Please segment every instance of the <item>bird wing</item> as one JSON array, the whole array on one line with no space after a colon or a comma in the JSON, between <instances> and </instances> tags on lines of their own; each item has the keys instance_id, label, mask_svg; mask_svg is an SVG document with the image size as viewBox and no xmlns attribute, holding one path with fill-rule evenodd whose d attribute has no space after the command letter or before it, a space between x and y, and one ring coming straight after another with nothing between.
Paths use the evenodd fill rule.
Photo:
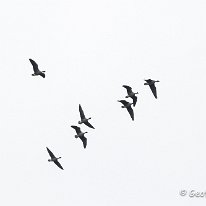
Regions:
<instances>
[{"instance_id":1,"label":"bird wing","mask_svg":"<svg viewBox=\"0 0 206 206\"><path fill-rule=\"evenodd\" d=\"M83 143L84 148L86 148L87 144L87 138L83 136L79 137Z\"/></svg>"},{"instance_id":2,"label":"bird wing","mask_svg":"<svg viewBox=\"0 0 206 206\"><path fill-rule=\"evenodd\" d=\"M49 150L50 149L46 147L49 154L51 158L55 158L54 154Z\"/></svg>"},{"instance_id":3,"label":"bird wing","mask_svg":"<svg viewBox=\"0 0 206 206\"><path fill-rule=\"evenodd\" d=\"M79 105L79 110L81 119L84 119L85 117L83 110L80 104Z\"/></svg>"},{"instance_id":4,"label":"bird wing","mask_svg":"<svg viewBox=\"0 0 206 206\"><path fill-rule=\"evenodd\" d=\"M128 111L133 121L134 119L134 113L132 107L131 106L127 108Z\"/></svg>"},{"instance_id":5,"label":"bird wing","mask_svg":"<svg viewBox=\"0 0 206 206\"><path fill-rule=\"evenodd\" d=\"M95 129L88 121L86 122L84 122L84 124L91 128Z\"/></svg>"},{"instance_id":6,"label":"bird wing","mask_svg":"<svg viewBox=\"0 0 206 206\"><path fill-rule=\"evenodd\" d=\"M33 67L33 69L35 73L39 71L38 66L38 65L34 60L30 59L29 60L31 63Z\"/></svg>"},{"instance_id":7,"label":"bird wing","mask_svg":"<svg viewBox=\"0 0 206 206\"><path fill-rule=\"evenodd\" d=\"M152 85L149 85L152 92L155 98L157 99L157 94L155 84L150 84Z\"/></svg>"},{"instance_id":8,"label":"bird wing","mask_svg":"<svg viewBox=\"0 0 206 206\"><path fill-rule=\"evenodd\" d=\"M81 133L81 131L80 127L74 126L70 126L74 129L75 129L77 134L80 133Z\"/></svg>"},{"instance_id":9,"label":"bird wing","mask_svg":"<svg viewBox=\"0 0 206 206\"><path fill-rule=\"evenodd\" d=\"M124 85L122 86L125 88L126 88L128 94L132 92L132 88L130 86Z\"/></svg>"},{"instance_id":10,"label":"bird wing","mask_svg":"<svg viewBox=\"0 0 206 206\"><path fill-rule=\"evenodd\" d=\"M42 71L39 75L43 77L44 79L45 77L45 75Z\"/></svg>"},{"instance_id":11,"label":"bird wing","mask_svg":"<svg viewBox=\"0 0 206 206\"><path fill-rule=\"evenodd\" d=\"M132 98L133 100L133 106L135 106L137 101L137 96L134 95Z\"/></svg>"},{"instance_id":12,"label":"bird wing","mask_svg":"<svg viewBox=\"0 0 206 206\"><path fill-rule=\"evenodd\" d=\"M119 102L121 102L125 107L128 103L128 102L124 100L119 100Z\"/></svg>"},{"instance_id":13,"label":"bird wing","mask_svg":"<svg viewBox=\"0 0 206 206\"><path fill-rule=\"evenodd\" d=\"M59 164L58 160L55 160L54 162L57 166L63 170L64 170L60 163Z\"/></svg>"}]
</instances>

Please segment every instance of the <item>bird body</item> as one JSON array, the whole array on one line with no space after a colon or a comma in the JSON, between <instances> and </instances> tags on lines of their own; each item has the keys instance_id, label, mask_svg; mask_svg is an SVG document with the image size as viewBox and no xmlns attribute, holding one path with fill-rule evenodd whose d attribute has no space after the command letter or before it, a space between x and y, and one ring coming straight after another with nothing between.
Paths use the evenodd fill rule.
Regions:
<instances>
[{"instance_id":1,"label":"bird body","mask_svg":"<svg viewBox=\"0 0 206 206\"><path fill-rule=\"evenodd\" d=\"M144 80L147 82L143 84L146 85L151 85L155 83L155 82L159 82L159 80L155 81L157 80L153 80L149 79L148 80Z\"/></svg>"},{"instance_id":2,"label":"bird body","mask_svg":"<svg viewBox=\"0 0 206 206\"><path fill-rule=\"evenodd\" d=\"M55 157L55 155L49 150L50 149L46 147L49 154L51 158L52 159L48 159L49 162L54 162L59 168L63 170L63 168L59 162L58 163L58 159L62 158L61 157L57 157L59 158Z\"/></svg>"},{"instance_id":3,"label":"bird body","mask_svg":"<svg viewBox=\"0 0 206 206\"><path fill-rule=\"evenodd\" d=\"M76 135L75 136L76 138L81 137L83 137L85 133L86 135L87 132L84 132L84 133L82 132L80 133L79 133Z\"/></svg>"},{"instance_id":4,"label":"bird body","mask_svg":"<svg viewBox=\"0 0 206 206\"><path fill-rule=\"evenodd\" d=\"M123 104L122 108L126 108L130 115L132 119L133 121L134 119L134 114L133 110L131 106L133 103L130 103L124 100L120 100L117 102L121 102Z\"/></svg>"},{"instance_id":5,"label":"bird body","mask_svg":"<svg viewBox=\"0 0 206 206\"><path fill-rule=\"evenodd\" d=\"M83 143L84 148L86 148L87 144L87 138L83 135L89 132L82 132L80 128L80 127L75 126L71 126L74 130L75 128L75 130L77 134L76 136L75 134L75 138L80 138Z\"/></svg>"},{"instance_id":6,"label":"bird body","mask_svg":"<svg viewBox=\"0 0 206 206\"><path fill-rule=\"evenodd\" d=\"M81 120L77 122L80 124L88 122L88 120L92 119L90 118L83 118L85 119L81 119Z\"/></svg>"},{"instance_id":7,"label":"bird body","mask_svg":"<svg viewBox=\"0 0 206 206\"><path fill-rule=\"evenodd\" d=\"M129 103L129 102L125 105L121 107L123 108L127 108L132 107L130 106L134 103Z\"/></svg>"},{"instance_id":8,"label":"bird body","mask_svg":"<svg viewBox=\"0 0 206 206\"><path fill-rule=\"evenodd\" d=\"M80 104L79 105L79 114L80 112L81 121L78 121L78 124L82 124L83 123L89 127L95 129L89 122L88 120L92 119L91 118L90 116L90 118L86 118L83 110Z\"/></svg>"},{"instance_id":9,"label":"bird body","mask_svg":"<svg viewBox=\"0 0 206 206\"><path fill-rule=\"evenodd\" d=\"M124 98L129 98L129 97L133 99L133 106L135 106L137 101L137 96L134 94L138 94L138 92L134 93L136 92L133 92L131 87L126 85L123 85L124 88L126 88L127 92L128 95Z\"/></svg>"},{"instance_id":10,"label":"bird body","mask_svg":"<svg viewBox=\"0 0 206 206\"><path fill-rule=\"evenodd\" d=\"M159 82L159 80L155 80L147 79L148 80L144 80L147 82L143 84L145 85L149 85L150 88L155 98L157 99L157 93L155 83L158 82Z\"/></svg>"},{"instance_id":11,"label":"bird body","mask_svg":"<svg viewBox=\"0 0 206 206\"><path fill-rule=\"evenodd\" d=\"M39 75L43 77L44 79L45 77L45 73L44 72L46 71L40 71L38 67L38 65L34 60L30 59L29 60L31 63L33 67L34 72L35 73L31 75L34 76L38 76Z\"/></svg>"},{"instance_id":12,"label":"bird body","mask_svg":"<svg viewBox=\"0 0 206 206\"><path fill-rule=\"evenodd\" d=\"M62 157L55 158L57 157L49 159L48 160L49 162L53 162L61 158Z\"/></svg>"}]
</instances>

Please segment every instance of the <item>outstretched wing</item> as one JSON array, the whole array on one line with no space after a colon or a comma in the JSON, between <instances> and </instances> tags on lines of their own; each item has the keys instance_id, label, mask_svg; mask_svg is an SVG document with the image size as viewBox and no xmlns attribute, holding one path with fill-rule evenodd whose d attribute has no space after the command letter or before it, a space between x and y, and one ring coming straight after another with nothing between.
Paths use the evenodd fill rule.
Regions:
<instances>
[{"instance_id":1,"label":"outstretched wing","mask_svg":"<svg viewBox=\"0 0 206 206\"><path fill-rule=\"evenodd\" d=\"M117 102L121 102L125 107L128 103L128 102L124 100L120 100Z\"/></svg>"},{"instance_id":2,"label":"outstretched wing","mask_svg":"<svg viewBox=\"0 0 206 206\"><path fill-rule=\"evenodd\" d=\"M54 154L49 150L50 149L46 147L49 154L51 158L55 158Z\"/></svg>"},{"instance_id":3,"label":"outstretched wing","mask_svg":"<svg viewBox=\"0 0 206 206\"><path fill-rule=\"evenodd\" d=\"M133 102L133 106L135 106L137 101L137 96L133 95L135 96L132 96Z\"/></svg>"},{"instance_id":4,"label":"outstretched wing","mask_svg":"<svg viewBox=\"0 0 206 206\"><path fill-rule=\"evenodd\" d=\"M60 163L59 164L58 160L55 160L54 162L60 169L64 170Z\"/></svg>"},{"instance_id":5,"label":"outstretched wing","mask_svg":"<svg viewBox=\"0 0 206 206\"><path fill-rule=\"evenodd\" d=\"M79 110L81 119L84 119L85 117L83 110L80 104L79 105Z\"/></svg>"},{"instance_id":6,"label":"outstretched wing","mask_svg":"<svg viewBox=\"0 0 206 206\"><path fill-rule=\"evenodd\" d=\"M79 137L83 143L84 148L86 148L87 144L87 138L83 136Z\"/></svg>"},{"instance_id":7,"label":"outstretched wing","mask_svg":"<svg viewBox=\"0 0 206 206\"><path fill-rule=\"evenodd\" d=\"M44 79L45 77L45 75L42 71L39 75L43 77Z\"/></svg>"},{"instance_id":8,"label":"outstretched wing","mask_svg":"<svg viewBox=\"0 0 206 206\"><path fill-rule=\"evenodd\" d=\"M125 88L126 88L128 94L132 92L132 88L130 86L124 85L122 86Z\"/></svg>"},{"instance_id":9,"label":"outstretched wing","mask_svg":"<svg viewBox=\"0 0 206 206\"><path fill-rule=\"evenodd\" d=\"M84 122L84 124L91 128L95 129L88 121L86 122Z\"/></svg>"},{"instance_id":10,"label":"outstretched wing","mask_svg":"<svg viewBox=\"0 0 206 206\"><path fill-rule=\"evenodd\" d=\"M70 126L74 129L75 129L77 134L81 133L81 131L80 127L74 126Z\"/></svg>"},{"instance_id":11,"label":"outstretched wing","mask_svg":"<svg viewBox=\"0 0 206 206\"><path fill-rule=\"evenodd\" d=\"M155 98L157 99L157 94L155 84L150 84L152 85L149 85L152 92Z\"/></svg>"},{"instance_id":12,"label":"outstretched wing","mask_svg":"<svg viewBox=\"0 0 206 206\"><path fill-rule=\"evenodd\" d=\"M34 60L30 59L29 60L31 63L33 67L34 73L37 73L39 71L38 66L38 65Z\"/></svg>"},{"instance_id":13,"label":"outstretched wing","mask_svg":"<svg viewBox=\"0 0 206 206\"><path fill-rule=\"evenodd\" d=\"M132 107L131 106L127 108L128 111L133 121L134 119L134 113Z\"/></svg>"}]
</instances>

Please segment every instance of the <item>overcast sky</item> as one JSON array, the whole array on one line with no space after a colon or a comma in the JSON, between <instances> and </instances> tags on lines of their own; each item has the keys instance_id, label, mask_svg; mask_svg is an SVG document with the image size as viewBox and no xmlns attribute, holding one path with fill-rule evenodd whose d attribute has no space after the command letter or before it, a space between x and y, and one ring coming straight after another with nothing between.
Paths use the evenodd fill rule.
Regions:
<instances>
[{"instance_id":1,"label":"overcast sky","mask_svg":"<svg viewBox=\"0 0 206 206\"><path fill-rule=\"evenodd\" d=\"M205 129L206 115L205 111L206 99L205 85L206 67L206 2L202 0L106 0L102 1L92 0L23 0L17 1L11 0L0 3L0 12L1 41L0 48L0 93L1 97L0 118L0 155L1 159L0 186L0 204L6 206L38 206L42 205L57 206L145 206L156 205L160 206L205 205L206 197L200 198L180 197L179 190L206 192L206 133ZM69 126L78 125L79 117L78 104L81 104L87 117L92 117L90 122L97 129L93 130L82 124L82 131L87 131L88 144L86 149L83 148L82 142L74 137L75 131ZM131 86L135 92L139 92L138 101L134 110L136 121L132 121L127 112L117 100L124 99L127 91L121 86L125 84ZM46 78L30 76L34 72L28 58L34 59L42 70L46 70ZM161 81L156 83L158 99L154 98L148 86L143 85L145 77ZM54 164L48 161L49 157L46 146L57 156L61 156L60 161L65 170L61 170Z\"/></svg>"}]
</instances>

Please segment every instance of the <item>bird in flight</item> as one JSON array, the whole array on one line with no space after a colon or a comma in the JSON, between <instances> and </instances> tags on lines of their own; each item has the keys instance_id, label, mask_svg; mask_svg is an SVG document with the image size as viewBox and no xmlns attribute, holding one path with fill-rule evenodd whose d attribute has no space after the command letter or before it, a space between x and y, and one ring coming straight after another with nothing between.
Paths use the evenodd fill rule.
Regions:
<instances>
[{"instance_id":1,"label":"bird in flight","mask_svg":"<svg viewBox=\"0 0 206 206\"><path fill-rule=\"evenodd\" d=\"M86 118L84 114L84 112L80 104L79 105L79 111L80 113L81 121L78 121L78 124L82 124L83 123L89 127L95 129L88 121L88 120L92 118L90 117L91 118Z\"/></svg>"},{"instance_id":2,"label":"bird in flight","mask_svg":"<svg viewBox=\"0 0 206 206\"><path fill-rule=\"evenodd\" d=\"M148 80L144 80L147 82L143 84L145 85L149 85L150 88L155 98L157 99L157 93L156 89L155 82L159 82L159 80L155 81L156 80L146 79Z\"/></svg>"},{"instance_id":3,"label":"bird in flight","mask_svg":"<svg viewBox=\"0 0 206 206\"><path fill-rule=\"evenodd\" d=\"M128 98L129 97L133 99L133 106L135 106L137 101L137 96L134 94L138 94L138 92L135 93L133 92L131 87L126 85L123 85L124 88L126 88L127 92L128 95L124 98Z\"/></svg>"},{"instance_id":4,"label":"bird in flight","mask_svg":"<svg viewBox=\"0 0 206 206\"><path fill-rule=\"evenodd\" d=\"M78 138L79 137L83 143L84 148L86 148L87 144L87 138L83 135L89 132L82 132L80 128L80 127L75 126L71 126L74 130L75 128L75 130L77 134L76 136L75 134L75 138Z\"/></svg>"},{"instance_id":5,"label":"bird in flight","mask_svg":"<svg viewBox=\"0 0 206 206\"><path fill-rule=\"evenodd\" d=\"M38 76L39 75L43 77L44 79L45 77L45 73L44 72L46 71L40 71L38 67L38 65L34 60L30 59L29 60L31 63L33 67L34 72L35 73L31 75L34 76Z\"/></svg>"},{"instance_id":6,"label":"bird in flight","mask_svg":"<svg viewBox=\"0 0 206 206\"><path fill-rule=\"evenodd\" d=\"M133 121L134 119L134 114L133 110L131 106L133 103L130 103L124 100L120 100L117 102L121 102L123 104L122 108L126 108L130 115L132 119Z\"/></svg>"},{"instance_id":7,"label":"bird in flight","mask_svg":"<svg viewBox=\"0 0 206 206\"><path fill-rule=\"evenodd\" d=\"M63 168L59 162L58 163L58 159L62 158L60 157L58 157L58 158L54 156L54 154L49 150L50 149L46 147L49 154L51 158L52 159L48 159L49 162L54 162L59 168L63 170Z\"/></svg>"}]
</instances>

